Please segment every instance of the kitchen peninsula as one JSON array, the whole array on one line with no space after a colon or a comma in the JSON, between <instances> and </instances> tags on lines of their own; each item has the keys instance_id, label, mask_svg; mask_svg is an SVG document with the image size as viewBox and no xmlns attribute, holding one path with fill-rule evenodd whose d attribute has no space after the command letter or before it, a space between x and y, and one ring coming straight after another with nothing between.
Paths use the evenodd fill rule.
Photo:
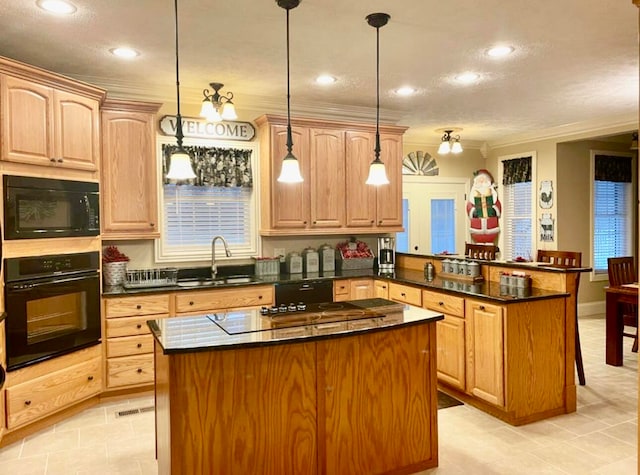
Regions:
<instances>
[{"instance_id":1,"label":"kitchen peninsula","mask_svg":"<svg viewBox=\"0 0 640 475\"><path fill-rule=\"evenodd\" d=\"M438 466L435 323L444 317L438 313L379 298L313 305L293 315L264 314L254 309L148 321L155 339L157 453L160 474L176 473L273 474L299 473L312 474L382 473L407 474Z\"/></svg>"}]
</instances>

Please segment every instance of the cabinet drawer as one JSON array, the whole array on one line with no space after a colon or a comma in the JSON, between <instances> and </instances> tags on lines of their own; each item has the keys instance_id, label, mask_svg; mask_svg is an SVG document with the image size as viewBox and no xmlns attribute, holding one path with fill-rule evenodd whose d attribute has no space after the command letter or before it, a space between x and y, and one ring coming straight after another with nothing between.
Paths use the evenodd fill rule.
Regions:
<instances>
[{"instance_id":1,"label":"cabinet drawer","mask_svg":"<svg viewBox=\"0 0 640 475\"><path fill-rule=\"evenodd\" d=\"M126 317L115 319L106 320L106 328L107 338L109 338L149 334L150 330L146 322L151 318L143 315L142 317Z\"/></svg>"},{"instance_id":2,"label":"cabinet drawer","mask_svg":"<svg viewBox=\"0 0 640 475\"><path fill-rule=\"evenodd\" d=\"M422 306L422 298L421 289L414 287L407 286L391 282L389 285L389 299L410 304L416 306Z\"/></svg>"},{"instance_id":3,"label":"cabinet drawer","mask_svg":"<svg viewBox=\"0 0 640 475\"><path fill-rule=\"evenodd\" d=\"M116 338L111 338L107 339L107 357L109 358L142 354L153 352L153 336L149 334L147 335L135 336Z\"/></svg>"},{"instance_id":4,"label":"cabinet drawer","mask_svg":"<svg viewBox=\"0 0 640 475\"><path fill-rule=\"evenodd\" d=\"M169 294L151 295L131 297L113 298L105 298L105 314L106 318L122 317L144 315L165 314L169 314Z\"/></svg>"},{"instance_id":5,"label":"cabinet drawer","mask_svg":"<svg viewBox=\"0 0 640 475\"><path fill-rule=\"evenodd\" d=\"M374 283L375 293L375 297L380 298L388 299L389 297L389 281L375 280Z\"/></svg>"},{"instance_id":6,"label":"cabinet drawer","mask_svg":"<svg viewBox=\"0 0 640 475\"><path fill-rule=\"evenodd\" d=\"M133 385L148 384L154 381L154 354L146 354L144 355L130 356L107 359L107 387L110 388Z\"/></svg>"},{"instance_id":7,"label":"cabinet drawer","mask_svg":"<svg viewBox=\"0 0 640 475\"><path fill-rule=\"evenodd\" d=\"M442 293L425 290L422 291L423 307L427 309L460 317L464 317L464 298L459 297Z\"/></svg>"},{"instance_id":8,"label":"cabinet drawer","mask_svg":"<svg viewBox=\"0 0 640 475\"><path fill-rule=\"evenodd\" d=\"M250 286L248 287L236 287L232 288L207 291L194 291L177 293L175 297L176 301L176 312L180 313L204 311L210 311L234 308L244 308L260 306L268 306L272 305L274 300L273 295L274 293L273 286Z\"/></svg>"},{"instance_id":9,"label":"cabinet drawer","mask_svg":"<svg viewBox=\"0 0 640 475\"><path fill-rule=\"evenodd\" d=\"M89 397L100 393L102 389L101 366L101 358L95 358L88 361L62 369L30 381L6 389L7 412L7 427L12 429L46 416L58 410Z\"/></svg>"},{"instance_id":10,"label":"cabinet drawer","mask_svg":"<svg viewBox=\"0 0 640 475\"><path fill-rule=\"evenodd\" d=\"M339 295L349 295L350 291L350 284L349 280L337 280L335 281L334 282L334 295L338 296Z\"/></svg>"}]
</instances>

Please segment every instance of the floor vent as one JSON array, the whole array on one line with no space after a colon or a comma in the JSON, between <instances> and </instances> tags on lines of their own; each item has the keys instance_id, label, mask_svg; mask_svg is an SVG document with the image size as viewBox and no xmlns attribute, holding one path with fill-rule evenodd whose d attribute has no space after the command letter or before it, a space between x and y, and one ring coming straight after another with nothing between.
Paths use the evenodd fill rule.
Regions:
<instances>
[{"instance_id":1,"label":"floor vent","mask_svg":"<svg viewBox=\"0 0 640 475\"><path fill-rule=\"evenodd\" d=\"M154 411L155 407L153 406L150 406L146 407L132 409L129 409L120 411L116 411L116 418L118 418L147 412Z\"/></svg>"}]
</instances>

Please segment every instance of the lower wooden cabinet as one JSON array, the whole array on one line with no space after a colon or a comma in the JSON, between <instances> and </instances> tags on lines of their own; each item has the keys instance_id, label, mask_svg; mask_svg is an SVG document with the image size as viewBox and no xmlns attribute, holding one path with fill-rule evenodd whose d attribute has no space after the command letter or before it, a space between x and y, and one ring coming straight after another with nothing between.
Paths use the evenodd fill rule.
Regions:
<instances>
[{"instance_id":1,"label":"lower wooden cabinet","mask_svg":"<svg viewBox=\"0 0 640 475\"><path fill-rule=\"evenodd\" d=\"M154 364L153 353L148 354L143 354L132 356L126 356L107 359L107 384L109 388L113 388L142 385L153 383L154 379ZM153 344L150 349L153 351Z\"/></svg>"},{"instance_id":2,"label":"lower wooden cabinet","mask_svg":"<svg viewBox=\"0 0 640 475\"><path fill-rule=\"evenodd\" d=\"M7 429L12 430L43 418L83 400L99 394L102 390L102 349L100 344L96 346L53 359L9 373L6 392L6 411Z\"/></svg>"},{"instance_id":3,"label":"lower wooden cabinet","mask_svg":"<svg viewBox=\"0 0 640 475\"><path fill-rule=\"evenodd\" d=\"M175 294L175 310L177 315L184 315L221 310L236 309L242 309L272 305L274 301L274 289L273 285L257 285L253 286L207 290L208 291L201 291L179 292Z\"/></svg>"},{"instance_id":4,"label":"lower wooden cabinet","mask_svg":"<svg viewBox=\"0 0 640 475\"><path fill-rule=\"evenodd\" d=\"M378 298L389 299L389 285L388 281L380 280L374 280L374 296Z\"/></svg>"},{"instance_id":5,"label":"lower wooden cabinet","mask_svg":"<svg viewBox=\"0 0 640 475\"><path fill-rule=\"evenodd\" d=\"M437 371L438 379L450 385L463 391L466 389L466 365L465 342L465 320L462 318L444 314L444 320L437 322L436 327L438 351L437 352Z\"/></svg>"},{"instance_id":6,"label":"lower wooden cabinet","mask_svg":"<svg viewBox=\"0 0 640 475\"><path fill-rule=\"evenodd\" d=\"M504 356L503 311L501 307L483 302L467 299L465 312L466 316L466 341L468 358L467 371L467 392L494 405L505 406L504 363Z\"/></svg>"},{"instance_id":7,"label":"lower wooden cabinet","mask_svg":"<svg viewBox=\"0 0 640 475\"><path fill-rule=\"evenodd\" d=\"M389 282L389 299L419 307L422 306L422 291L420 288L396 283L394 282Z\"/></svg>"},{"instance_id":8,"label":"lower wooden cabinet","mask_svg":"<svg viewBox=\"0 0 640 475\"><path fill-rule=\"evenodd\" d=\"M354 278L352 279L343 279L334 281L334 301L340 301L364 299L368 299L374 297L375 293L373 279L369 278Z\"/></svg>"}]
</instances>

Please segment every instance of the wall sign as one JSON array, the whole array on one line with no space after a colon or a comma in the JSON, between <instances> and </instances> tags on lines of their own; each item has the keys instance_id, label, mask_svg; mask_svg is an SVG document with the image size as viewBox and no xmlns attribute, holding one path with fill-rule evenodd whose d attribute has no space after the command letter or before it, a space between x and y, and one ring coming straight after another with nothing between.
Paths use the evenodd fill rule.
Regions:
<instances>
[{"instance_id":1,"label":"wall sign","mask_svg":"<svg viewBox=\"0 0 640 475\"><path fill-rule=\"evenodd\" d=\"M220 139L245 141L249 141L253 139L255 135L255 128L250 122L224 121L216 123L210 122L204 119L187 117L182 117L182 125L184 137L193 138ZM163 134L170 136L174 136L176 132L176 116L171 116L167 115L162 117L160 121L160 128Z\"/></svg>"}]
</instances>

